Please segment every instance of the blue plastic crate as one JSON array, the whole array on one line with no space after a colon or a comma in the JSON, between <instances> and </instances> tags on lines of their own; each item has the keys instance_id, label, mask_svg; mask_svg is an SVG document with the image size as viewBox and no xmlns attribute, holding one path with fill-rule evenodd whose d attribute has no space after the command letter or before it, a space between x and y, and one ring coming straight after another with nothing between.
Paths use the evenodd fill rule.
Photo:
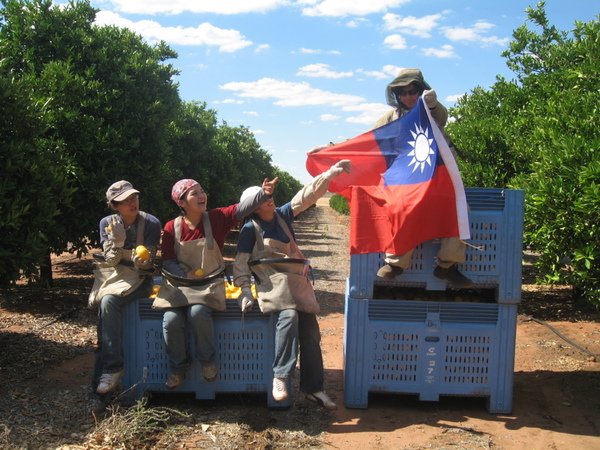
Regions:
<instances>
[{"instance_id":1,"label":"blue plastic crate","mask_svg":"<svg viewBox=\"0 0 600 450\"><path fill-rule=\"evenodd\" d=\"M359 299L346 296L344 340L344 400L347 408L367 408L369 392L407 394L417 394L421 400L436 401L442 396L465 396L486 397L488 410L493 413L509 413L512 408L512 397L517 304L481 303L430 302L406 300L379 300Z\"/></svg>"},{"instance_id":2,"label":"blue plastic crate","mask_svg":"<svg viewBox=\"0 0 600 450\"><path fill-rule=\"evenodd\" d=\"M186 379L180 387L172 391L166 388L165 383L169 370L162 329L163 311L152 309L152 299L142 299L128 305L124 311L124 349L125 371L121 385L131 399L137 399L150 392L194 393L197 399L214 399L217 393L267 393L267 405L271 408L288 408L291 404L292 396L281 402L276 402L272 396L272 381L273 377L272 364L275 353L275 321L271 315L263 315L258 308L246 312L243 322L240 309L235 301L227 300L227 311L213 313L215 330L216 356L215 361L219 368L218 378L213 382L206 382L202 376L200 363L195 359L186 375ZM190 335L191 354L193 354L193 340Z\"/></svg>"},{"instance_id":3,"label":"blue plastic crate","mask_svg":"<svg viewBox=\"0 0 600 450\"><path fill-rule=\"evenodd\" d=\"M470 210L469 215L472 239L468 242L477 248L467 247L465 263L459 266L460 271L470 278L477 288L495 288L498 303L519 303L521 296L521 274L524 194L522 190L493 189L489 188L466 188L466 194ZM390 281L377 279L376 272L384 263L384 253L373 253L351 256L350 279L349 293L352 298L373 299L373 288L375 284L393 286L420 287L430 290L445 290L448 283L433 276L435 265L435 257L439 248L439 240L432 240L419 245L414 251L410 267L398 278Z\"/></svg>"}]
</instances>

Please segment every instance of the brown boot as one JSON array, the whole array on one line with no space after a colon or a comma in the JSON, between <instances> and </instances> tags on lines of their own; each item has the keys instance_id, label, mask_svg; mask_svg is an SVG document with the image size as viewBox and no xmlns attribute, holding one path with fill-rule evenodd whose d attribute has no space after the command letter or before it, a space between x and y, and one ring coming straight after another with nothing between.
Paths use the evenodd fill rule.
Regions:
<instances>
[{"instance_id":1,"label":"brown boot","mask_svg":"<svg viewBox=\"0 0 600 450\"><path fill-rule=\"evenodd\" d=\"M377 273L377 277L389 280L391 280L399 276L403 273L403 269L399 267L390 265L391 264L385 264L379 269Z\"/></svg>"},{"instance_id":2,"label":"brown boot","mask_svg":"<svg viewBox=\"0 0 600 450\"><path fill-rule=\"evenodd\" d=\"M442 279L448 281L453 288L458 289L465 289L473 287L473 282L459 271L456 264L454 264L448 268L444 268L438 265L435 269L433 273L437 278Z\"/></svg>"}]
</instances>

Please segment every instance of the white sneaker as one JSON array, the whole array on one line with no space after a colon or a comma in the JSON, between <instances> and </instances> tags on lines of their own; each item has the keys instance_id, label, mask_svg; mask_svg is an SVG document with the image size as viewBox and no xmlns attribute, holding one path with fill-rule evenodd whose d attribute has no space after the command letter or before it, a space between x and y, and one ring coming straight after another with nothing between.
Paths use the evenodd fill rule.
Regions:
<instances>
[{"instance_id":1,"label":"white sneaker","mask_svg":"<svg viewBox=\"0 0 600 450\"><path fill-rule=\"evenodd\" d=\"M335 402L333 402L329 396L323 391L318 391L311 394L306 394L306 398L312 401L317 403L323 407L328 410L336 410L337 406Z\"/></svg>"},{"instance_id":2,"label":"white sneaker","mask_svg":"<svg viewBox=\"0 0 600 450\"><path fill-rule=\"evenodd\" d=\"M282 401L288 398L287 385L287 378L273 377L273 389L272 394L275 401Z\"/></svg>"},{"instance_id":3,"label":"white sneaker","mask_svg":"<svg viewBox=\"0 0 600 450\"><path fill-rule=\"evenodd\" d=\"M116 389L120 382L120 380L123 374L123 370L113 373L105 373L101 375L98 386L96 392L103 395L111 392Z\"/></svg>"}]
</instances>

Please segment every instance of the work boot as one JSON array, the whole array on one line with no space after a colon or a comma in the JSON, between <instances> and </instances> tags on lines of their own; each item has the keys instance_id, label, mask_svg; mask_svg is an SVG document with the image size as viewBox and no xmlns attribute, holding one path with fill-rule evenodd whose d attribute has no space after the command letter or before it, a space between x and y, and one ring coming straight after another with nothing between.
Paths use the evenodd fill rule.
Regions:
<instances>
[{"instance_id":1,"label":"work boot","mask_svg":"<svg viewBox=\"0 0 600 450\"><path fill-rule=\"evenodd\" d=\"M473 282L459 271L456 264L454 264L448 268L444 268L438 265L434 270L433 275L440 279L448 281L453 288L458 289L465 289L473 287Z\"/></svg>"},{"instance_id":2,"label":"work boot","mask_svg":"<svg viewBox=\"0 0 600 450\"><path fill-rule=\"evenodd\" d=\"M377 277L388 280L391 280L399 276L403 273L403 269L399 267L388 264L384 264L377 272Z\"/></svg>"},{"instance_id":3,"label":"work boot","mask_svg":"<svg viewBox=\"0 0 600 450\"><path fill-rule=\"evenodd\" d=\"M183 374L175 373L170 373L167 378L165 384L168 389L174 389L180 386L184 380L184 376Z\"/></svg>"},{"instance_id":4,"label":"work boot","mask_svg":"<svg viewBox=\"0 0 600 450\"><path fill-rule=\"evenodd\" d=\"M203 377L207 382L212 382L216 380L218 372L218 368L214 362L206 362L208 363L203 363L202 371Z\"/></svg>"},{"instance_id":5,"label":"work boot","mask_svg":"<svg viewBox=\"0 0 600 450\"><path fill-rule=\"evenodd\" d=\"M307 394L306 397L307 399L316 403L328 410L336 410L337 406L333 400L329 397L325 391L318 391L311 394Z\"/></svg>"}]
</instances>

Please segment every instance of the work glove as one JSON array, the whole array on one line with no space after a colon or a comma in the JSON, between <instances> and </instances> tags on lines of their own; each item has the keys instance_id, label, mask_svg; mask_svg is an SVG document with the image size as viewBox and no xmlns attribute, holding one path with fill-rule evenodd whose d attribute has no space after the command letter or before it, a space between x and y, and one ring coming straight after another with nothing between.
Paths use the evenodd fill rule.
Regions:
<instances>
[{"instance_id":1,"label":"work glove","mask_svg":"<svg viewBox=\"0 0 600 450\"><path fill-rule=\"evenodd\" d=\"M242 313L252 308L253 300L254 300L251 289L247 287L244 287L239 297L238 298L238 302L240 306Z\"/></svg>"},{"instance_id":2,"label":"work glove","mask_svg":"<svg viewBox=\"0 0 600 450\"><path fill-rule=\"evenodd\" d=\"M143 260L132 250L131 255L131 259L135 267L139 269L148 269L152 264L152 257L147 258L149 259Z\"/></svg>"},{"instance_id":3,"label":"work glove","mask_svg":"<svg viewBox=\"0 0 600 450\"><path fill-rule=\"evenodd\" d=\"M106 231L108 240L112 241L114 248L121 248L125 245L126 233L124 223L118 218L112 217L109 221Z\"/></svg>"},{"instance_id":4,"label":"work glove","mask_svg":"<svg viewBox=\"0 0 600 450\"><path fill-rule=\"evenodd\" d=\"M430 89L432 90L425 90L423 93L425 103L429 109L435 108L437 105L437 95L435 91L436 90Z\"/></svg>"},{"instance_id":5,"label":"work glove","mask_svg":"<svg viewBox=\"0 0 600 450\"><path fill-rule=\"evenodd\" d=\"M327 148L333 145L334 145L331 141L329 144L316 146L310 149L307 153L307 154L311 154Z\"/></svg>"},{"instance_id":6,"label":"work glove","mask_svg":"<svg viewBox=\"0 0 600 450\"><path fill-rule=\"evenodd\" d=\"M340 160L329 168L325 174L326 179L331 179L343 173L350 173L351 167L351 160Z\"/></svg>"}]
</instances>

